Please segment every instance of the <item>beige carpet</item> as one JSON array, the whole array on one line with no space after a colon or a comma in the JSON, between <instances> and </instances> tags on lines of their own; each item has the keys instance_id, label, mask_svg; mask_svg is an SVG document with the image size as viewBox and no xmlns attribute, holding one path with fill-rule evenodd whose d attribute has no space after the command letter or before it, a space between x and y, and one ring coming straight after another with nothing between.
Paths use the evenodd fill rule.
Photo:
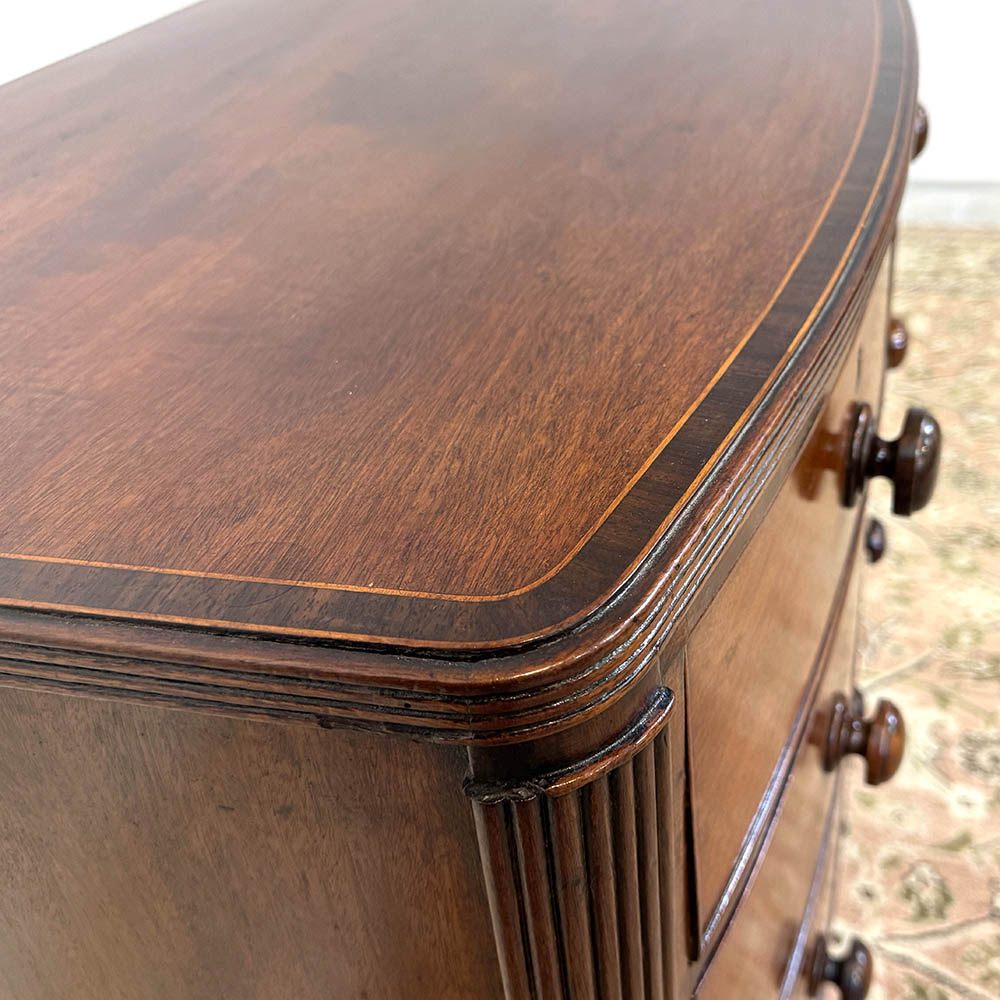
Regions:
<instances>
[{"instance_id":1,"label":"beige carpet","mask_svg":"<svg viewBox=\"0 0 1000 1000\"><path fill-rule=\"evenodd\" d=\"M904 367L889 373L882 432L895 433L906 405L927 405L942 423L945 444L937 492L930 506L909 520L891 516L883 483L873 490L872 510L887 526L888 551L881 563L865 568L859 681L870 704L881 695L891 697L903 710L908 729L907 756L897 777L876 790L860 783L860 768L852 768L841 845L835 926L840 944L853 931L865 938L875 952L877 984L869 995L875 1000L997 1000L1000 996L1000 231L908 228L899 233L894 311L906 320L912 337Z\"/></svg>"}]
</instances>

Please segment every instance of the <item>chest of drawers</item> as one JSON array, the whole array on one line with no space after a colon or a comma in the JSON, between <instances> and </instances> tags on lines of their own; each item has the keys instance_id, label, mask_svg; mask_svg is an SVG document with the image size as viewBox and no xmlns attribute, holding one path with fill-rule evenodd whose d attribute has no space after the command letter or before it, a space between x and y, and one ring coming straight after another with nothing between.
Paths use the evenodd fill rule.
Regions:
<instances>
[{"instance_id":1,"label":"chest of drawers","mask_svg":"<svg viewBox=\"0 0 1000 1000\"><path fill-rule=\"evenodd\" d=\"M940 433L929 414L913 410L897 439L877 436L884 374L906 345L890 314L894 220L911 154L927 129L916 104L916 51L908 12L897 0L666 5L624 0L580 4L212 0L0 89L0 175L6 222L0 235L0 476L4 495L0 568L0 843L7 880L0 918L0 996L15 998L344 998L348 1000L664 1000L864 994L872 965L861 941L830 957L823 940L841 758L859 754L874 785L897 768L905 734L895 705L862 705L851 684L859 561L881 554L882 530L863 515L867 480L889 478L899 514L922 507L933 487Z\"/></svg>"}]
</instances>

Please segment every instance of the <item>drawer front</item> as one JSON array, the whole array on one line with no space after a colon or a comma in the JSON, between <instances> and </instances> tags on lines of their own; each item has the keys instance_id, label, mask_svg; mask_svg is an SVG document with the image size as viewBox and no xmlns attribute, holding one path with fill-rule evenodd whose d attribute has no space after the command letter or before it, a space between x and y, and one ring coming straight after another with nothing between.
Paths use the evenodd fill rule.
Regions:
<instances>
[{"instance_id":1,"label":"drawer front","mask_svg":"<svg viewBox=\"0 0 1000 1000\"><path fill-rule=\"evenodd\" d=\"M855 340L794 471L688 641L688 711L699 930L707 932L740 863L761 802L787 767L782 757L811 683L810 679L848 557L858 512L841 504L841 459L847 413L853 400L867 400L877 412L884 368L889 265L884 263Z\"/></svg>"},{"instance_id":2,"label":"drawer front","mask_svg":"<svg viewBox=\"0 0 1000 1000\"><path fill-rule=\"evenodd\" d=\"M699 995L704 1000L730 1000L734 996L778 997L784 984L789 991L795 987L806 946L803 923L810 910L810 889L815 883L818 864L826 865L833 828L838 774L824 771L819 747L828 716L827 707L835 692L849 689L853 667L860 572L852 572L835 626L826 639L820 682L810 709L810 719L782 792L777 815L770 827L769 840L757 862L757 869L706 971Z\"/></svg>"},{"instance_id":3,"label":"drawer front","mask_svg":"<svg viewBox=\"0 0 1000 1000\"><path fill-rule=\"evenodd\" d=\"M824 842L811 889L806 914L801 926L793 955L786 973L781 993L781 1000L807 1000L810 996L808 971L814 952L817 933L825 932L830 923L837 877L837 846L842 804L837 794L824 837Z\"/></svg>"}]
</instances>

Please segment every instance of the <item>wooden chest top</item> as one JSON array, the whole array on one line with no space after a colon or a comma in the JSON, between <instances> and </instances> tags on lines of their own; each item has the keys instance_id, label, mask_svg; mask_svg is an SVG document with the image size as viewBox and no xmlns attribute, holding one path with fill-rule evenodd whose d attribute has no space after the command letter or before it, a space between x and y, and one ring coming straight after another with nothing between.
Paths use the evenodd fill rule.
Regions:
<instances>
[{"instance_id":1,"label":"wooden chest top","mask_svg":"<svg viewBox=\"0 0 1000 1000\"><path fill-rule=\"evenodd\" d=\"M893 0L648 3L642 1L349 3L211 0L0 89L0 493L0 603L11 607L291 637L467 650L522 644L575 626L643 572L664 574L704 527L695 503L706 491L735 489L747 474L746 427L769 428L855 291L903 181L914 75L906 17Z\"/></svg>"}]
</instances>

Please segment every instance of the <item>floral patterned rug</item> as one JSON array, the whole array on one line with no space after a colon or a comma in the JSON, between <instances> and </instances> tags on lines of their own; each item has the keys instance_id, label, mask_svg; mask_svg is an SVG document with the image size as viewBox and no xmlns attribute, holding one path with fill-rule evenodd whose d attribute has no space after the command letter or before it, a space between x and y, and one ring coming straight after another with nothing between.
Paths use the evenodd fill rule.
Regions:
<instances>
[{"instance_id":1,"label":"floral patterned rug","mask_svg":"<svg viewBox=\"0 0 1000 1000\"><path fill-rule=\"evenodd\" d=\"M894 436L907 405L927 405L943 425L944 449L937 491L930 506L910 519L892 517L884 484L873 484L871 510L887 526L887 553L880 563L865 568L858 680L870 707L879 696L891 697L903 711L908 729L907 758L892 783L871 789L860 782L861 767L851 768L841 840L835 926L840 945L855 931L873 948L876 974L871 1000L998 1000L1000 996L1000 231L906 228L899 233L894 311L908 323L911 344L903 366L889 373L882 430Z\"/></svg>"}]
</instances>

